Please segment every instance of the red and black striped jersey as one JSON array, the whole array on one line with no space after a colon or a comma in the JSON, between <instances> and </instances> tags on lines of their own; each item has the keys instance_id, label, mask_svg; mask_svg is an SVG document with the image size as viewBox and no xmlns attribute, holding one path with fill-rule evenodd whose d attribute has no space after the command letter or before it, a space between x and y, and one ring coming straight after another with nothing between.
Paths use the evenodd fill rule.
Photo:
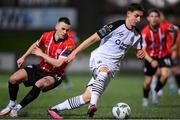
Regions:
<instances>
[{"instance_id":1,"label":"red and black striped jersey","mask_svg":"<svg viewBox=\"0 0 180 120\"><path fill-rule=\"evenodd\" d=\"M149 25L146 25L142 31L143 45L144 46L147 53L149 55L152 57L157 58L161 58L171 54L171 52L167 45L170 40L167 40L172 38L169 37L169 33L172 32L172 28L173 29L171 24L168 24L164 22L161 22L157 30L156 31L152 31L152 30Z\"/></svg>"},{"instance_id":2,"label":"red and black striped jersey","mask_svg":"<svg viewBox=\"0 0 180 120\"><path fill-rule=\"evenodd\" d=\"M75 47L75 45L74 41L71 37L67 37L66 39L59 41L61 42L56 42L54 37L55 31L52 31L48 32L44 32L39 40L38 39L37 46L39 47L43 47L44 49L45 54L46 54L50 57L52 58L59 59L59 57L66 56L68 56L72 51ZM60 75L64 75L65 69L67 65L67 63L65 63L59 67L55 67L47 62L43 59L42 59L38 65L42 69L49 72L55 72L59 74Z\"/></svg>"}]
</instances>

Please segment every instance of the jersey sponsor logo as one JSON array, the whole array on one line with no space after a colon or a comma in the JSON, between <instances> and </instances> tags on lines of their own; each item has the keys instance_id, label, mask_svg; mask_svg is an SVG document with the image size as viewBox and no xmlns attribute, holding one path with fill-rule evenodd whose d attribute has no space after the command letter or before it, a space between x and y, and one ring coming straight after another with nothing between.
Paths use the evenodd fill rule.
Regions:
<instances>
[{"instance_id":1,"label":"jersey sponsor logo","mask_svg":"<svg viewBox=\"0 0 180 120\"><path fill-rule=\"evenodd\" d=\"M125 42L120 41L122 40L117 39L115 42L118 46L119 44L119 48L126 51L128 49L129 45L124 43Z\"/></svg>"}]
</instances>

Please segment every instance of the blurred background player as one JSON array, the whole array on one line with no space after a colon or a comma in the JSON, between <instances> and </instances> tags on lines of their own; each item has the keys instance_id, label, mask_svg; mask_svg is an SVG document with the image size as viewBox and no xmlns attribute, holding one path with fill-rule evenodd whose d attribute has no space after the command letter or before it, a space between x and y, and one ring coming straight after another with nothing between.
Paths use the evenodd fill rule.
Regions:
<instances>
[{"instance_id":1,"label":"blurred background player","mask_svg":"<svg viewBox=\"0 0 180 120\"><path fill-rule=\"evenodd\" d=\"M167 40L169 33L173 32L177 31L176 30L173 25L170 25L160 21L160 11L156 9L151 9L149 10L148 11L147 20L148 24L144 27L142 31L143 41L143 46L146 53L145 60L144 73L145 75L143 87L143 98L142 105L145 107L149 106L148 105L148 100L150 88L151 83L153 75L155 75L157 72L158 80L158 81L153 91L152 92L152 102L153 104L157 104L158 103L157 96L158 91L163 88L170 74L172 65L171 52L167 45L168 39ZM171 47L171 49L174 47L175 43L174 41L173 44Z\"/></svg>"},{"instance_id":2,"label":"blurred background player","mask_svg":"<svg viewBox=\"0 0 180 120\"><path fill-rule=\"evenodd\" d=\"M39 40L33 44L31 46L22 57L18 59L17 64L20 69L11 76L8 82L9 84L8 89L9 87L9 93L10 99L8 105L0 112L0 116L6 115L10 113L11 118L12 117L17 117L19 111L30 103L38 97L41 91L46 92L58 86L61 82L62 81L67 63L64 63L65 58L70 54L75 47L75 46L74 42L72 38L68 37L68 33L70 29L70 21L67 17L63 17L58 19L58 21L55 27L55 31L44 32ZM26 87L33 86L31 90L27 94L19 104L16 103L16 100L19 89L19 84L23 82ZM36 56L41 57L41 62L37 65L29 65L23 68L20 68L26 59L30 54L34 54ZM42 50L40 49L44 49L44 53Z\"/></svg>"},{"instance_id":3,"label":"blurred background player","mask_svg":"<svg viewBox=\"0 0 180 120\"><path fill-rule=\"evenodd\" d=\"M68 56L67 61L69 62L73 60L76 56L80 52L84 49L93 44L94 42L101 41L100 46L92 52L91 51L91 56L89 62L89 67L92 73L92 77L88 84L86 89L84 93L80 95L70 98L48 110L49 115L53 118L57 119L62 117L58 114L58 111L61 111L69 109L73 109L81 107L82 105L90 103L88 108L87 113L89 117L93 117L95 112L97 111L97 103L100 97L103 93L113 78L115 74L120 68L120 64L122 59L123 59L129 48L134 46L136 53L136 57L141 59L144 58L144 52L142 49L142 39L141 35L137 29L137 27L136 29L137 24L141 22L141 18L143 15L144 10L140 4L135 4L135 3L129 5L126 12L126 19L124 20L119 20L104 26L104 27L99 30L88 38L82 43Z\"/></svg>"},{"instance_id":4,"label":"blurred background player","mask_svg":"<svg viewBox=\"0 0 180 120\"><path fill-rule=\"evenodd\" d=\"M173 65L171 69L171 73L169 77L168 78L169 89L170 93L175 93L177 90L177 86L178 88L178 94L180 94L180 71L179 64L178 47L179 47L178 40L178 27L174 25L169 21L167 19L166 20L164 15L161 11L161 18L160 16L161 22L163 22L165 24L173 26L172 30L173 31L169 33L167 37L167 45L168 47L171 52L172 62L173 60ZM157 75L154 75L152 80L151 89L153 90L156 85L157 81ZM163 89L161 89L160 91L159 89L158 95L161 96L163 95ZM176 30L173 30L174 29ZM173 45L175 46L172 46Z\"/></svg>"}]
</instances>

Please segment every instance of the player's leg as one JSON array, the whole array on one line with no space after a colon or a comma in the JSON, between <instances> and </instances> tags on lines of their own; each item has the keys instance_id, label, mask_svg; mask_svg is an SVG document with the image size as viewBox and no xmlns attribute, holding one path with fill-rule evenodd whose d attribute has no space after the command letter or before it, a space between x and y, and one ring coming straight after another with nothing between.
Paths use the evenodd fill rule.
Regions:
<instances>
[{"instance_id":1,"label":"player's leg","mask_svg":"<svg viewBox=\"0 0 180 120\"><path fill-rule=\"evenodd\" d=\"M49 109L48 110L49 115L53 118L57 118L58 114L57 111L61 111L66 110L74 109L78 108L87 103L89 103L91 96L92 83L94 82L94 78L92 77L87 86L87 87L86 91L82 94L71 98L67 99L63 102L54 106Z\"/></svg>"},{"instance_id":2,"label":"player's leg","mask_svg":"<svg viewBox=\"0 0 180 120\"><path fill-rule=\"evenodd\" d=\"M7 107L2 110L1 109L0 116L2 115L5 115L9 113L16 104L16 100L19 88L19 84L25 80L27 80L27 72L23 69L21 69L19 70L12 75L11 76L8 82L8 86L10 99L9 104L8 103Z\"/></svg>"},{"instance_id":3,"label":"player's leg","mask_svg":"<svg viewBox=\"0 0 180 120\"><path fill-rule=\"evenodd\" d=\"M174 72L173 74L171 69L171 73L170 76L169 76L167 81L169 86L169 90L170 94L176 93L177 89L175 82L175 77ZM159 93L159 92L158 91L158 93Z\"/></svg>"},{"instance_id":4,"label":"player's leg","mask_svg":"<svg viewBox=\"0 0 180 120\"><path fill-rule=\"evenodd\" d=\"M163 68L160 68L161 75L160 80L158 80L157 84L153 92L152 93L152 102L153 104L157 104L158 102L157 97L157 93L158 93L160 89L162 89L167 81L168 78L170 74L170 68L166 67L161 67Z\"/></svg>"},{"instance_id":5,"label":"player's leg","mask_svg":"<svg viewBox=\"0 0 180 120\"><path fill-rule=\"evenodd\" d=\"M87 88L86 90L83 94L70 98L59 104L51 108L53 109L57 109L59 111L67 110L71 109L75 109L78 108L87 103L89 103L91 95L89 90Z\"/></svg>"},{"instance_id":6,"label":"player's leg","mask_svg":"<svg viewBox=\"0 0 180 120\"><path fill-rule=\"evenodd\" d=\"M143 107L147 107L149 103L148 100L150 89L151 82L152 80L152 76L145 75L144 79L143 90L143 96L142 105Z\"/></svg>"},{"instance_id":7,"label":"player's leg","mask_svg":"<svg viewBox=\"0 0 180 120\"><path fill-rule=\"evenodd\" d=\"M143 94L142 105L143 107L147 107L149 103L148 100L150 89L151 84L153 75L155 75L155 74L157 70L157 68L153 68L149 62L145 60L144 70L144 74L145 78L144 76L143 90Z\"/></svg>"},{"instance_id":8,"label":"player's leg","mask_svg":"<svg viewBox=\"0 0 180 120\"><path fill-rule=\"evenodd\" d=\"M179 61L178 52L176 51L172 51L172 54L171 55L173 63L172 72L174 76L175 80L177 84L178 90L178 94L180 94L180 72Z\"/></svg>"},{"instance_id":9,"label":"player's leg","mask_svg":"<svg viewBox=\"0 0 180 120\"><path fill-rule=\"evenodd\" d=\"M52 75L53 76L47 76L40 79L34 84L32 88L23 99L20 103L16 105L14 109L12 110L10 114L12 117L16 117L18 115L18 111L23 108L36 99L39 95L42 89L43 92L47 92L47 91L52 89L54 88L61 83L61 77L57 77Z\"/></svg>"},{"instance_id":10,"label":"player's leg","mask_svg":"<svg viewBox=\"0 0 180 120\"><path fill-rule=\"evenodd\" d=\"M57 113L60 111L74 109L78 108L82 106L87 103L89 103L91 97L91 93L89 88L87 87L86 91L82 94L71 98L67 99L63 102L54 106L49 109L48 108L48 113L52 118L56 119L63 118ZM94 78L90 79L93 80L93 79Z\"/></svg>"},{"instance_id":11,"label":"player's leg","mask_svg":"<svg viewBox=\"0 0 180 120\"><path fill-rule=\"evenodd\" d=\"M153 92L152 93L152 102L153 104L157 104L158 102L157 97L157 93L158 93L160 89L162 89L167 81L169 76L170 76L171 68L173 64L172 65L172 60L170 56L165 57L160 59L158 59L159 67L160 75L160 79L159 79L155 88Z\"/></svg>"},{"instance_id":12,"label":"player's leg","mask_svg":"<svg viewBox=\"0 0 180 120\"><path fill-rule=\"evenodd\" d=\"M151 87L151 91L153 92L157 84L157 83L160 79L161 75L160 74L160 70L158 68L155 74L152 78ZM164 95L163 94L163 89L160 89L157 95L160 96Z\"/></svg>"},{"instance_id":13,"label":"player's leg","mask_svg":"<svg viewBox=\"0 0 180 120\"><path fill-rule=\"evenodd\" d=\"M178 83L178 79L180 79L180 71L178 63L179 63L178 59L177 58L176 52L173 51L171 57L172 57L172 61L171 74L168 80L169 87L170 93L175 93L177 88L176 87L174 80L175 81L176 81L178 86L179 86Z\"/></svg>"},{"instance_id":14,"label":"player's leg","mask_svg":"<svg viewBox=\"0 0 180 120\"><path fill-rule=\"evenodd\" d=\"M39 80L34 84L32 88L23 99L20 103L16 105L10 113L11 118L12 117L16 117L18 115L18 111L23 108L36 99L39 95L42 89L42 91L47 91L54 87L54 85L56 81L54 77L52 76L47 76L45 77L44 77Z\"/></svg>"},{"instance_id":15,"label":"player's leg","mask_svg":"<svg viewBox=\"0 0 180 120\"><path fill-rule=\"evenodd\" d=\"M154 85L151 89L152 92L154 90L156 86L158 81L159 81L161 76L160 75L156 75L156 79L157 80L153 81L154 79L154 75L153 77L151 85L153 82ZM162 96L163 94L163 89L160 89L157 94L158 96Z\"/></svg>"},{"instance_id":16,"label":"player's leg","mask_svg":"<svg viewBox=\"0 0 180 120\"><path fill-rule=\"evenodd\" d=\"M100 97L105 90L105 89L108 85L111 79L111 75L112 76L108 68L104 66L100 67L96 74L97 75L93 83L92 89L91 96L90 104L88 108L88 112L87 112L89 116L89 117L93 117L94 113L95 111L96 113L97 107L97 103Z\"/></svg>"},{"instance_id":17,"label":"player's leg","mask_svg":"<svg viewBox=\"0 0 180 120\"><path fill-rule=\"evenodd\" d=\"M152 91L153 90L154 90L155 87L158 79L157 76L158 75L154 75L152 78L151 87L150 85Z\"/></svg>"},{"instance_id":18,"label":"player's leg","mask_svg":"<svg viewBox=\"0 0 180 120\"><path fill-rule=\"evenodd\" d=\"M155 88L156 93L157 92L164 87L165 83L166 83L168 78L170 74L170 68L166 67L162 67L161 69L160 67L161 75L160 80L158 82L156 87Z\"/></svg>"},{"instance_id":19,"label":"player's leg","mask_svg":"<svg viewBox=\"0 0 180 120\"><path fill-rule=\"evenodd\" d=\"M177 65L173 67L172 71L174 75L176 83L177 83L178 91L179 96L180 94L180 71L179 64L177 64Z\"/></svg>"}]
</instances>

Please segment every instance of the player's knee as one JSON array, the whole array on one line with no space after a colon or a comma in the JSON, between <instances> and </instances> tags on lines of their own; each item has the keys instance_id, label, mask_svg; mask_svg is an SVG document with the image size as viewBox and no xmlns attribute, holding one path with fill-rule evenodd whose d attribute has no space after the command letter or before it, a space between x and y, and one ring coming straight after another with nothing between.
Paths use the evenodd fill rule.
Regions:
<instances>
[{"instance_id":1,"label":"player's knee","mask_svg":"<svg viewBox=\"0 0 180 120\"><path fill-rule=\"evenodd\" d=\"M16 75L11 75L9 79L9 82L12 84L17 84L18 82L18 76Z\"/></svg>"},{"instance_id":2,"label":"player's knee","mask_svg":"<svg viewBox=\"0 0 180 120\"><path fill-rule=\"evenodd\" d=\"M166 81L167 80L169 75L165 74L162 74L161 76L162 80Z\"/></svg>"},{"instance_id":3,"label":"player's knee","mask_svg":"<svg viewBox=\"0 0 180 120\"><path fill-rule=\"evenodd\" d=\"M54 84L54 80L52 79L44 78L40 80L38 80L35 84L36 86L41 89L41 90L46 89L50 87Z\"/></svg>"},{"instance_id":4,"label":"player's knee","mask_svg":"<svg viewBox=\"0 0 180 120\"><path fill-rule=\"evenodd\" d=\"M151 81L145 81L144 84L145 87L148 88L150 87L151 83Z\"/></svg>"},{"instance_id":5,"label":"player's knee","mask_svg":"<svg viewBox=\"0 0 180 120\"><path fill-rule=\"evenodd\" d=\"M36 86L41 89L44 89L44 85L45 86L43 82L43 81L40 80L36 82L35 85Z\"/></svg>"}]
</instances>

